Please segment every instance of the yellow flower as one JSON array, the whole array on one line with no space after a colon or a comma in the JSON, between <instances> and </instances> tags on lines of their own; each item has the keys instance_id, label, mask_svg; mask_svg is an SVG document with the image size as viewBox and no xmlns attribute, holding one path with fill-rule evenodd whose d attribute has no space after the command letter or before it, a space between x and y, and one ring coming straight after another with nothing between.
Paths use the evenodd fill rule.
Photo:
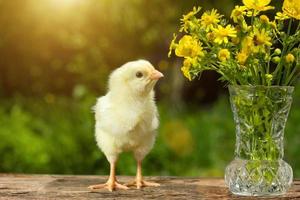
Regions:
<instances>
[{"instance_id":1,"label":"yellow flower","mask_svg":"<svg viewBox=\"0 0 300 200\"><path fill-rule=\"evenodd\" d=\"M201 9L201 7L193 7L193 10L187 14L182 16L184 17L180 20L183 21L188 21L189 20L198 13Z\"/></svg>"},{"instance_id":2,"label":"yellow flower","mask_svg":"<svg viewBox=\"0 0 300 200\"><path fill-rule=\"evenodd\" d=\"M213 41L215 37L214 33L210 32L206 34L206 36L208 40L209 41Z\"/></svg>"},{"instance_id":3,"label":"yellow flower","mask_svg":"<svg viewBox=\"0 0 300 200\"><path fill-rule=\"evenodd\" d=\"M231 39L233 40L231 40L233 44L238 45L240 41L241 40L237 37L233 38Z\"/></svg>"},{"instance_id":4,"label":"yellow flower","mask_svg":"<svg viewBox=\"0 0 300 200\"><path fill-rule=\"evenodd\" d=\"M283 12L289 16L294 18L300 20L300 1L298 0L284 0L283 6L282 8Z\"/></svg>"},{"instance_id":5,"label":"yellow flower","mask_svg":"<svg viewBox=\"0 0 300 200\"><path fill-rule=\"evenodd\" d=\"M203 47L202 49L201 43L197 41L198 40L189 35L186 35L182 37L179 42L178 45L175 50L175 54L179 57L189 57L204 56Z\"/></svg>"},{"instance_id":6,"label":"yellow flower","mask_svg":"<svg viewBox=\"0 0 300 200\"><path fill-rule=\"evenodd\" d=\"M239 22L238 21L243 19L243 17L246 13L246 8L247 10L246 6L234 6L236 7L232 10L230 18L232 18L235 23Z\"/></svg>"},{"instance_id":7,"label":"yellow flower","mask_svg":"<svg viewBox=\"0 0 300 200\"><path fill-rule=\"evenodd\" d=\"M260 20L264 23L269 23L269 18L265 15L261 15L260 18Z\"/></svg>"},{"instance_id":8,"label":"yellow flower","mask_svg":"<svg viewBox=\"0 0 300 200\"><path fill-rule=\"evenodd\" d=\"M277 20L283 21L284 20L289 19L289 17L286 13L278 12L277 11L275 18Z\"/></svg>"},{"instance_id":9,"label":"yellow flower","mask_svg":"<svg viewBox=\"0 0 300 200\"><path fill-rule=\"evenodd\" d=\"M183 74L187 79L191 81L192 80L189 70L189 68L184 66L180 68L182 69L181 70Z\"/></svg>"},{"instance_id":10,"label":"yellow flower","mask_svg":"<svg viewBox=\"0 0 300 200\"><path fill-rule=\"evenodd\" d=\"M242 44L242 52L247 53L245 54L249 54L253 51L254 47L254 44L253 39L249 36L247 36L243 39Z\"/></svg>"},{"instance_id":11,"label":"yellow flower","mask_svg":"<svg viewBox=\"0 0 300 200\"><path fill-rule=\"evenodd\" d=\"M272 6L268 6L268 4L272 1L270 0L243 0L243 4L249 9L253 9L257 11L264 11L272 9L274 9L274 7Z\"/></svg>"},{"instance_id":12,"label":"yellow flower","mask_svg":"<svg viewBox=\"0 0 300 200\"><path fill-rule=\"evenodd\" d=\"M286 55L285 59L287 63L291 63L294 62L295 58L293 54L290 53Z\"/></svg>"},{"instance_id":13,"label":"yellow flower","mask_svg":"<svg viewBox=\"0 0 300 200\"><path fill-rule=\"evenodd\" d=\"M190 68L194 65L197 64L197 60L194 58L190 58L188 57L184 59L183 66L182 65L181 70L183 74L183 75L191 81L192 79L190 72Z\"/></svg>"},{"instance_id":14,"label":"yellow flower","mask_svg":"<svg viewBox=\"0 0 300 200\"><path fill-rule=\"evenodd\" d=\"M269 36L265 29L260 30L258 29L254 29L253 40L255 45L265 45L270 46L272 45L271 41L271 37L269 37Z\"/></svg>"},{"instance_id":15,"label":"yellow flower","mask_svg":"<svg viewBox=\"0 0 300 200\"><path fill-rule=\"evenodd\" d=\"M224 42L225 44L228 43L228 37L232 37L233 38L237 36L237 32L231 25L227 25L225 28L219 25L218 26L217 28L213 28L213 29L215 36L214 42L220 44L222 44Z\"/></svg>"},{"instance_id":16,"label":"yellow flower","mask_svg":"<svg viewBox=\"0 0 300 200\"><path fill-rule=\"evenodd\" d=\"M246 63L248 56L246 52L240 51L242 52L240 52L236 55L236 59L237 59L239 64L242 65L244 65Z\"/></svg>"},{"instance_id":17,"label":"yellow flower","mask_svg":"<svg viewBox=\"0 0 300 200\"><path fill-rule=\"evenodd\" d=\"M170 57L172 53L172 50L177 48L178 44L175 43L177 37L176 34L173 34L173 38L170 45L168 55L168 57Z\"/></svg>"},{"instance_id":18,"label":"yellow flower","mask_svg":"<svg viewBox=\"0 0 300 200\"><path fill-rule=\"evenodd\" d=\"M228 49L221 49L218 53L218 57L221 62L223 62L230 58L230 53Z\"/></svg>"},{"instance_id":19,"label":"yellow flower","mask_svg":"<svg viewBox=\"0 0 300 200\"><path fill-rule=\"evenodd\" d=\"M254 45L254 51L255 53L260 52L265 52L266 46L272 46L271 39L271 38L268 34L265 29L260 29L262 30L256 29L254 29L254 30L250 35L252 38Z\"/></svg>"},{"instance_id":20,"label":"yellow flower","mask_svg":"<svg viewBox=\"0 0 300 200\"><path fill-rule=\"evenodd\" d=\"M202 27L205 28L206 31L208 31L215 25L217 25L220 20L219 20L222 16L219 14L218 14L216 9L212 9L211 11L204 12L202 16L201 17L200 22Z\"/></svg>"},{"instance_id":21,"label":"yellow flower","mask_svg":"<svg viewBox=\"0 0 300 200\"><path fill-rule=\"evenodd\" d=\"M193 7L193 10L187 14L182 16L184 17L181 19L182 25L181 30L180 28L180 32L184 31L187 32L190 27L195 27L195 23L191 21L191 20L196 17L195 16L201 9L201 7Z\"/></svg>"}]
</instances>

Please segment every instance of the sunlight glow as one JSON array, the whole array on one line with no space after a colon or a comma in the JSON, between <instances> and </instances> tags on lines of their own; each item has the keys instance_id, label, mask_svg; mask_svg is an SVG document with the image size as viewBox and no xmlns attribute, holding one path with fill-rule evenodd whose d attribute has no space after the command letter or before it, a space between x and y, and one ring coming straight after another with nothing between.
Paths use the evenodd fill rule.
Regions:
<instances>
[{"instance_id":1,"label":"sunlight glow","mask_svg":"<svg viewBox=\"0 0 300 200\"><path fill-rule=\"evenodd\" d=\"M72 7L78 4L81 0L51 0L51 3L55 5L54 6L62 8Z\"/></svg>"}]
</instances>

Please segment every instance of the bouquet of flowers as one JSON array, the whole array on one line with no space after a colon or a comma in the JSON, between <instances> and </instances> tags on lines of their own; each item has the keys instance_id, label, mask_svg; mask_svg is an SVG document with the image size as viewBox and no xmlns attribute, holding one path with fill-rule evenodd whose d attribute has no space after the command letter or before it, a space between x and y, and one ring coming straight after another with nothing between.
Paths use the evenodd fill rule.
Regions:
<instances>
[{"instance_id":1,"label":"bouquet of flowers","mask_svg":"<svg viewBox=\"0 0 300 200\"><path fill-rule=\"evenodd\" d=\"M272 20L262 12L274 9L274 7L269 5L271 0L243 0L243 5L237 5L231 12L230 21L226 19L214 9L205 12L198 17L201 8L194 7L192 11L182 17L180 30L182 37L176 42L177 37L174 33L174 38L171 43L169 57L174 49L176 57L184 57L182 71L184 76L190 80L194 79L205 70L213 70L222 75L220 79L226 81L232 85L263 85L267 86L276 85L280 85L284 86L293 85L299 75L299 67L300 51L299 47L300 37L300 0L284 0L282 8L282 11L276 13L276 15ZM295 31L291 31L296 22L297 27Z\"/></svg>"},{"instance_id":2,"label":"bouquet of flowers","mask_svg":"<svg viewBox=\"0 0 300 200\"><path fill-rule=\"evenodd\" d=\"M226 167L225 180L231 191L236 194L247 195L272 195L285 193L291 185L293 178L292 168L283 160L283 138L285 125L292 101L293 86L300 74L300 0L284 0L282 8L274 17L270 18L262 12L274 9L270 4L271 0L243 0L243 5L237 5L231 12L230 21L226 19L214 9L205 12L198 17L201 8L194 7L192 11L182 17L180 30L181 36L178 42L175 34L170 46L169 57L174 50L176 56L183 57L183 65L181 69L185 77L192 80L199 76L206 70L213 70L220 74L220 79L230 84L229 89L232 108L236 125L236 142L235 159Z\"/></svg>"}]
</instances>

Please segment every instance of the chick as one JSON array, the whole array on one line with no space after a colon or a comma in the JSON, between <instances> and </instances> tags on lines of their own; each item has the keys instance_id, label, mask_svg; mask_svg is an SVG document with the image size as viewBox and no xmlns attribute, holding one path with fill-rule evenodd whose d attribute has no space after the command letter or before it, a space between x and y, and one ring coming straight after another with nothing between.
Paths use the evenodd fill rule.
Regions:
<instances>
[{"instance_id":1,"label":"chick","mask_svg":"<svg viewBox=\"0 0 300 200\"><path fill-rule=\"evenodd\" d=\"M117 189L128 189L127 186L134 185L139 189L144 186L158 186L160 184L144 181L142 175L142 161L152 148L154 144L156 136L156 130L159 124L158 114L154 99L154 87L158 79L162 78L163 74L155 69L150 62L143 60L128 62L111 73L109 80L109 85L107 94L99 98L95 106L95 116L96 120L95 131L96 140L99 147L102 150L110 164L110 175L107 182L103 184L89 186L90 189L95 189L106 188L110 191ZM124 185L117 182L115 173L115 169L119 154L125 151L132 151L137 163L137 171L135 180L131 183Z\"/></svg>"}]
</instances>

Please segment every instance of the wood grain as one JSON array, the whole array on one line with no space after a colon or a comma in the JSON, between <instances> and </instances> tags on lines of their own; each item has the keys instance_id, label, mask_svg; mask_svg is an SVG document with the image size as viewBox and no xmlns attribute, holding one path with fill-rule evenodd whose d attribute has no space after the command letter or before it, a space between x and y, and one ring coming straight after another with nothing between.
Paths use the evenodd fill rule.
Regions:
<instances>
[{"instance_id":1,"label":"wood grain","mask_svg":"<svg viewBox=\"0 0 300 200\"><path fill-rule=\"evenodd\" d=\"M52 175L30 175L0 174L0 199L7 200L18 199L22 200L45 199L114 199L120 199L124 200L129 199L187 199L227 199L260 199L262 198L248 197L241 197L233 195L229 192L224 183L223 179L203 178L164 177L147 177L144 179L154 181L160 183L161 187L149 187L138 190L133 187L129 190L125 191L119 190L112 192L110 192L104 189L92 191L87 188L90 185L105 182L107 177L103 176L74 176ZM300 180L295 180L293 186L290 191L284 196L267 198L268 199L300 199ZM121 183L132 181L134 177L128 177L122 176L118 178Z\"/></svg>"}]
</instances>

